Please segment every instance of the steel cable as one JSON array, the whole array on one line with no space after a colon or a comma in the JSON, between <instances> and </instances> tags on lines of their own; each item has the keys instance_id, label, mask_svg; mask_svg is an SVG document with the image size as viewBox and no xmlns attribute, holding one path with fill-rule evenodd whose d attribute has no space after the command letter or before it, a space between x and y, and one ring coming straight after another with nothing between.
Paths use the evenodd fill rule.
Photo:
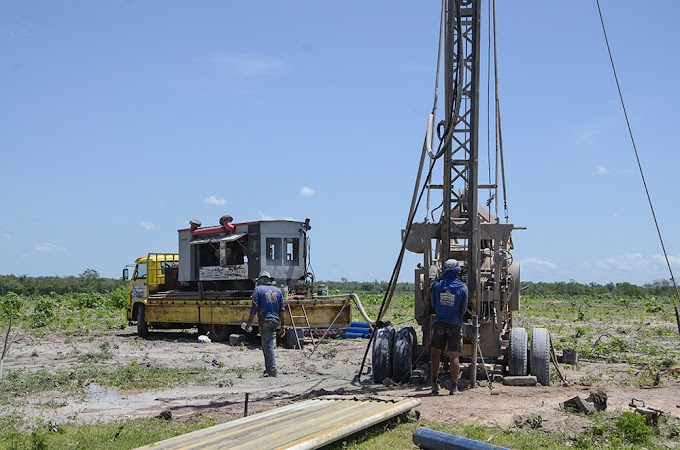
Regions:
<instances>
[{"instance_id":1,"label":"steel cable","mask_svg":"<svg viewBox=\"0 0 680 450\"><path fill-rule=\"evenodd\" d=\"M603 33L610 61L620 100L626 123L642 181L655 225L664 256L671 278L677 298L680 302L680 291L677 285L663 239L653 205L649 190L647 185L636 144L627 112L612 54L609 42L605 24L599 0L596 0L598 10Z\"/></svg>"}]
</instances>

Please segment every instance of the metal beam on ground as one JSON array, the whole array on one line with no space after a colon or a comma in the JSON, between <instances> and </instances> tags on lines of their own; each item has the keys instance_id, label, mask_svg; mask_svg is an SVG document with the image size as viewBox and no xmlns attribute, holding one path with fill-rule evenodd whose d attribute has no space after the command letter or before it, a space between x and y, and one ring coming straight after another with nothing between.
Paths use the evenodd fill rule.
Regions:
<instances>
[{"instance_id":1,"label":"metal beam on ground","mask_svg":"<svg viewBox=\"0 0 680 450\"><path fill-rule=\"evenodd\" d=\"M145 446L138 449L173 450L205 450L229 448L235 450L266 449L293 449L297 450L314 449L341 439L362 430L407 412L420 405L420 401L416 399L405 399L397 401L344 399L333 398L331 399L316 399L290 405L189 433Z\"/></svg>"}]
</instances>

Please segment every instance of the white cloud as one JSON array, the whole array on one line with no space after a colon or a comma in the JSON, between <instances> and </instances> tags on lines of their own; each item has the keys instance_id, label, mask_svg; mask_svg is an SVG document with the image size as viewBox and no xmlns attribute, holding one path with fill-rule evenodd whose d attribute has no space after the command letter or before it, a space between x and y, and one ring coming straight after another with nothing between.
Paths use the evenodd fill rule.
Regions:
<instances>
[{"instance_id":1,"label":"white cloud","mask_svg":"<svg viewBox=\"0 0 680 450\"><path fill-rule=\"evenodd\" d=\"M261 211L259 211L260 220L266 221L271 220L280 220L295 221L295 219L291 217L276 218Z\"/></svg>"},{"instance_id":2,"label":"white cloud","mask_svg":"<svg viewBox=\"0 0 680 450\"><path fill-rule=\"evenodd\" d=\"M33 249L37 251L44 252L49 252L61 250L61 248L56 245L49 243L36 243L33 245Z\"/></svg>"},{"instance_id":3,"label":"white cloud","mask_svg":"<svg viewBox=\"0 0 680 450\"><path fill-rule=\"evenodd\" d=\"M6 233L0 233L0 238L7 239L12 239L12 236L10 234Z\"/></svg>"},{"instance_id":4,"label":"white cloud","mask_svg":"<svg viewBox=\"0 0 680 450\"><path fill-rule=\"evenodd\" d=\"M596 169L596 173L599 175L607 175L609 174L609 170L606 167L602 166L597 166Z\"/></svg>"},{"instance_id":5,"label":"white cloud","mask_svg":"<svg viewBox=\"0 0 680 450\"><path fill-rule=\"evenodd\" d=\"M160 226L153 223L154 222L146 221L142 221L140 224L141 227L146 230L159 230L160 228Z\"/></svg>"},{"instance_id":6,"label":"white cloud","mask_svg":"<svg viewBox=\"0 0 680 450\"><path fill-rule=\"evenodd\" d=\"M625 253L621 254L599 259L589 262L580 263L582 267L587 270L602 272L622 272L644 274L655 274L661 271L667 271L667 266L665 258L661 254L647 255L640 253ZM680 257L676 256L668 256L672 266L676 266L680 265Z\"/></svg>"},{"instance_id":7,"label":"white cloud","mask_svg":"<svg viewBox=\"0 0 680 450\"><path fill-rule=\"evenodd\" d=\"M211 58L210 61L217 66L228 73L247 76L277 75L285 71L286 67L284 63L278 60L252 56L240 55L219 55Z\"/></svg>"},{"instance_id":8,"label":"white cloud","mask_svg":"<svg viewBox=\"0 0 680 450\"><path fill-rule=\"evenodd\" d=\"M553 262L535 257L529 257L521 260L521 264L525 269L530 268L540 272L546 272L558 269L558 266Z\"/></svg>"},{"instance_id":9,"label":"white cloud","mask_svg":"<svg viewBox=\"0 0 680 450\"><path fill-rule=\"evenodd\" d=\"M311 188L305 186L301 188L300 189L298 193L299 196L309 198L315 195L315 191Z\"/></svg>"},{"instance_id":10,"label":"white cloud","mask_svg":"<svg viewBox=\"0 0 680 450\"><path fill-rule=\"evenodd\" d=\"M214 195L212 195L204 199L204 202L208 204L216 205L221 206L227 204L228 202L227 200L222 198L218 198Z\"/></svg>"}]
</instances>

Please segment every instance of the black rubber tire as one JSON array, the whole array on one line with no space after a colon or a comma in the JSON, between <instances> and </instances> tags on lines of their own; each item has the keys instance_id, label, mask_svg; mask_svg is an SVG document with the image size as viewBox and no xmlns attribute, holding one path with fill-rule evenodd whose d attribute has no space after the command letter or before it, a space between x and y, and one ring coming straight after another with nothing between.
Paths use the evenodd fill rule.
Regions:
<instances>
[{"instance_id":1,"label":"black rubber tire","mask_svg":"<svg viewBox=\"0 0 680 450\"><path fill-rule=\"evenodd\" d=\"M393 380L397 383L401 384L410 382L412 372L412 359L415 345L417 345L417 337L415 329L411 326L404 326L399 329L395 335L392 357L393 367Z\"/></svg>"},{"instance_id":2,"label":"black rubber tire","mask_svg":"<svg viewBox=\"0 0 680 450\"><path fill-rule=\"evenodd\" d=\"M197 326L198 334L201 335L208 335L210 338L209 334L210 330L210 326L206 324L200 324Z\"/></svg>"},{"instance_id":3,"label":"black rubber tire","mask_svg":"<svg viewBox=\"0 0 680 450\"><path fill-rule=\"evenodd\" d=\"M536 377L538 382L543 386L550 386L550 371L551 367L550 354L550 336L546 328L533 328L531 333L530 350L530 357L529 370L531 375Z\"/></svg>"},{"instance_id":4,"label":"black rubber tire","mask_svg":"<svg viewBox=\"0 0 680 450\"><path fill-rule=\"evenodd\" d=\"M508 366L508 376L525 376L528 374L527 335L526 329L521 327L516 327L511 329L509 345Z\"/></svg>"},{"instance_id":5,"label":"black rubber tire","mask_svg":"<svg viewBox=\"0 0 680 450\"><path fill-rule=\"evenodd\" d=\"M217 324L210 324L210 331L209 338L214 342L224 342L228 341L231 333L231 327L227 325Z\"/></svg>"},{"instance_id":6,"label":"black rubber tire","mask_svg":"<svg viewBox=\"0 0 680 450\"><path fill-rule=\"evenodd\" d=\"M282 339L279 339L283 348L290 349L301 349L304 345L303 338L300 338L298 344L298 339L296 338L296 334L294 328L288 328L286 332ZM299 332L302 332L301 328Z\"/></svg>"},{"instance_id":7,"label":"black rubber tire","mask_svg":"<svg viewBox=\"0 0 680 450\"><path fill-rule=\"evenodd\" d=\"M392 378L392 356L395 333L393 326L388 326L383 328L376 330L376 335L373 343L372 356L372 370L374 383L382 383L385 378Z\"/></svg>"},{"instance_id":8,"label":"black rubber tire","mask_svg":"<svg viewBox=\"0 0 680 450\"><path fill-rule=\"evenodd\" d=\"M142 303L138 306L137 321L137 333L139 337L147 337L149 333L149 329L148 324L146 321L146 312L145 314L146 305Z\"/></svg>"}]
</instances>

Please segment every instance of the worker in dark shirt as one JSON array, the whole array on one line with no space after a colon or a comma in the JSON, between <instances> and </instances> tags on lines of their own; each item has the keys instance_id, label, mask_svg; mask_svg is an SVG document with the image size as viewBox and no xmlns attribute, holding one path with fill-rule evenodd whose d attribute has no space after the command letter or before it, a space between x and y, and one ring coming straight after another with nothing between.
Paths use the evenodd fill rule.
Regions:
<instances>
[{"instance_id":1,"label":"worker in dark shirt","mask_svg":"<svg viewBox=\"0 0 680 450\"><path fill-rule=\"evenodd\" d=\"M274 281L268 272L262 271L259 275L256 281L256 286L252 295L252 304L248 321L244 327L246 331L251 329L251 324L257 314L258 320L259 331L261 338L261 343L265 361L265 367L264 376L276 377L277 373L275 353L275 331L280 338L285 334L284 309L285 307L282 292L276 287L272 285Z\"/></svg>"},{"instance_id":2,"label":"worker in dark shirt","mask_svg":"<svg viewBox=\"0 0 680 450\"><path fill-rule=\"evenodd\" d=\"M450 368L451 384L450 395L456 395L460 394L457 383L459 371L459 354L462 349L462 333L461 328L467 308L468 298L468 288L458 277L461 267L456 259L448 259L444 264L442 277L433 283L431 290L431 301L435 316L432 332L431 343L431 357L432 395L438 395L440 387L438 376L441 354L446 344L448 344L448 353L451 364Z\"/></svg>"}]
</instances>

